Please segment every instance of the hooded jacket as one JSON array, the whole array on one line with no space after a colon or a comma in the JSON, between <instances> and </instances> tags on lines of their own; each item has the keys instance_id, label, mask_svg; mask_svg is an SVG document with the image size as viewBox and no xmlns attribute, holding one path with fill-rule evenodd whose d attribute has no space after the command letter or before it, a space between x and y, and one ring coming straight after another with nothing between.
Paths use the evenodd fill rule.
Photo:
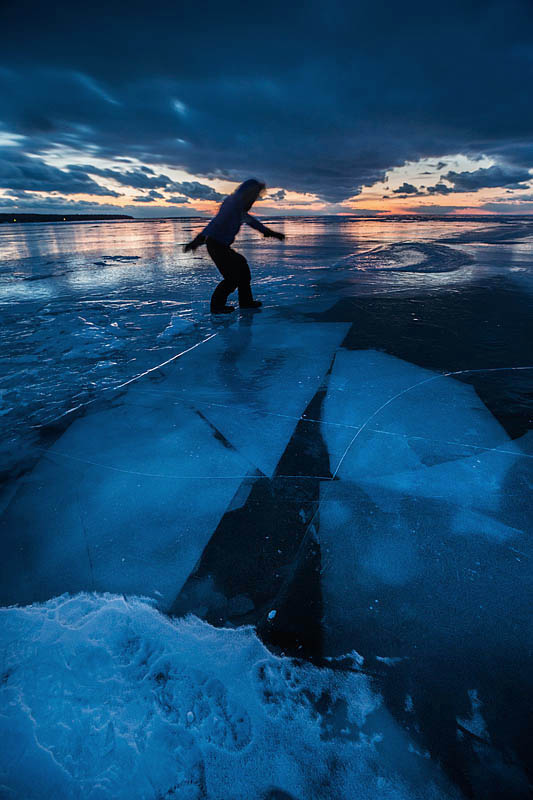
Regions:
<instances>
[{"instance_id":1,"label":"hooded jacket","mask_svg":"<svg viewBox=\"0 0 533 800\"><path fill-rule=\"evenodd\" d=\"M216 216L209 222L202 232L203 236L211 238L219 242L231 246L243 222L264 234L269 230L261 222L247 212L245 205L246 192L253 186L258 188L263 185L255 179L249 179L244 182L230 195L223 201Z\"/></svg>"}]
</instances>

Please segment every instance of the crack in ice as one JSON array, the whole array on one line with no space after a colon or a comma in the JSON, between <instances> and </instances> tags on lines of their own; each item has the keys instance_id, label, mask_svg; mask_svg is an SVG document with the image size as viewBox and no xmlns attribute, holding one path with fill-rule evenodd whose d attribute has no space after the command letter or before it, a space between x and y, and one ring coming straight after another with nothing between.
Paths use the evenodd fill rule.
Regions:
<instances>
[{"instance_id":1,"label":"crack in ice","mask_svg":"<svg viewBox=\"0 0 533 800\"><path fill-rule=\"evenodd\" d=\"M331 483L336 480L336 477L344 459L363 429L367 427L370 421L375 417L384 409L400 397L406 394L413 389L419 386L444 377L451 377L463 374L486 372L517 371L532 370L533 366L518 366L516 367L506 367L462 370L443 373L421 380L401 391L384 403L369 416L366 421L358 430L346 448L334 472L331 477L326 479L325 483ZM295 562L297 562L304 546L307 542L310 533L316 535L315 520L324 502L327 502L326 498L318 499L318 504L305 532L295 555ZM327 563L320 569L321 575L326 568ZM278 593L282 591L287 582L284 582ZM513 455L521 455L517 453Z\"/></svg>"},{"instance_id":2,"label":"crack in ice","mask_svg":"<svg viewBox=\"0 0 533 800\"><path fill-rule=\"evenodd\" d=\"M354 443L363 430L367 427L368 423L383 410L400 397L406 394L417 387L444 377L452 377L457 375L484 372L516 371L521 370L532 370L533 366L520 366L518 367L506 367L483 369L472 369L455 371L438 374L417 382L401 391L384 403L370 415L356 433L346 448L333 474L332 479L335 479L342 464L346 456Z\"/></svg>"},{"instance_id":3,"label":"crack in ice","mask_svg":"<svg viewBox=\"0 0 533 800\"><path fill-rule=\"evenodd\" d=\"M102 390L104 391L111 390L118 390L163 367L171 363L177 359L190 352L218 335L217 333L213 333L204 339L181 352L175 355L163 362L145 371L114 387L107 387Z\"/></svg>"},{"instance_id":4,"label":"crack in ice","mask_svg":"<svg viewBox=\"0 0 533 800\"><path fill-rule=\"evenodd\" d=\"M266 475L256 475L252 472L242 475L232 475L228 474L220 475L185 475L181 473L173 473L169 474L157 473L150 473L122 468L71 455L60 451L43 448L36 448L43 453L43 456L53 460L53 456L58 456L81 463L111 471L142 477L168 479L173 479L180 478L189 480L213 480L238 479L245 480L249 479L254 481L258 480L297 479L329 480L329 476L305 475L277 475L273 478Z\"/></svg>"},{"instance_id":5,"label":"crack in ice","mask_svg":"<svg viewBox=\"0 0 533 800\"><path fill-rule=\"evenodd\" d=\"M147 375L169 364L207 342L218 335L218 333L213 333L185 350L175 355L163 362L139 374L118 385L105 387L101 390L102 392L111 391L117 391ZM76 406L69 409L58 416L48 420L44 423L29 427L38 429L57 421L81 408L85 408L91 405L97 401L100 397L96 397L84 403L81 403Z\"/></svg>"}]
</instances>

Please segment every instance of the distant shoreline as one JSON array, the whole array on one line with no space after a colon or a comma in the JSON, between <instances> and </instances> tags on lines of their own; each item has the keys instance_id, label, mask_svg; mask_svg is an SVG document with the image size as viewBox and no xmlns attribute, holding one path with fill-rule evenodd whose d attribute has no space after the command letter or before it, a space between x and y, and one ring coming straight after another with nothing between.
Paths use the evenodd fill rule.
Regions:
<instances>
[{"instance_id":1,"label":"distant shoreline","mask_svg":"<svg viewBox=\"0 0 533 800\"><path fill-rule=\"evenodd\" d=\"M262 219L283 221L313 219L330 220L334 219L340 222L349 222L369 220L384 222L413 222L418 221L465 222L533 222L533 214L439 214L406 214L294 214L262 215ZM72 223L89 222L130 221L135 222L174 221L195 222L208 220L209 216L196 215L149 217L135 217L124 214L54 214L16 213L0 213L0 224L41 223L68 222Z\"/></svg>"},{"instance_id":2,"label":"distant shoreline","mask_svg":"<svg viewBox=\"0 0 533 800\"><path fill-rule=\"evenodd\" d=\"M74 214L50 214L16 213L9 214L0 213L0 224L5 223L9 223L48 222L72 222L89 221L132 220L135 218L128 215L112 215L106 214L96 215Z\"/></svg>"}]
</instances>

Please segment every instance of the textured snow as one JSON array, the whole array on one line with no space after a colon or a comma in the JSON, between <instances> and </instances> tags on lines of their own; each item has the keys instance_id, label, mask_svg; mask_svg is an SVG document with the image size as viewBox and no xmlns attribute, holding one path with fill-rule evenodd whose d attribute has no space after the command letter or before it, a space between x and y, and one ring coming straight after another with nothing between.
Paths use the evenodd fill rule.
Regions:
<instances>
[{"instance_id":1,"label":"textured snow","mask_svg":"<svg viewBox=\"0 0 533 800\"><path fill-rule=\"evenodd\" d=\"M61 798L150 800L157 798L248 800L279 796L301 798L361 800L454 797L435 767L416 754L407 736L393 723L367 677L356 669L321 669L274 656L265 649L251 628L215 629L193 617L172 622L140 599L84 594L52 600L43 605L0 610L0 640L4 654L1 694L0 734L3 742L0 757L1 797L42 800Z\"/></svg>"},{"instance_id":2,"label":"textured snow","mask_svg":"<svg viewBox=\"0 0 533 800\"><path fill-rule=\"evenodd\" d=\"M159 339L171 339L176 336L194 331L194 323L191 319L185 318L179 315L173 315L170 320L166 328L158 336Z\"/></svg>"}]
</instances>

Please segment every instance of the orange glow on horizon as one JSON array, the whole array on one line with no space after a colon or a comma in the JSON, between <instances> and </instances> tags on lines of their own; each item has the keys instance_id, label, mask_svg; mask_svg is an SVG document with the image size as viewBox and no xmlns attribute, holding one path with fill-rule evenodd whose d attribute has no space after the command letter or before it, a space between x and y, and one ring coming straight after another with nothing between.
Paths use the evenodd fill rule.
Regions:
<instances>
[{"instance_id":1,"label":"orange glow on horizon","mask_svg":"<svg viewBox=\"0 0 533 800\"><path fill-rule=\"evenodd\" d=\"M453 183L446 175L463 174L494 166L495 160L483 154L474 159L459 153L450 153L438 158L422 158L388 169L379 180L371 185L361 187L359 193L338 202L326 202L310 190L297 191L278 185L268 185L266 197L258 199L252 213L265 216L329 214L342 216L359 215L377 215L381 216L422 214L433 215L445 214L494 215L501 213L527 213L533 206L533 170L530 181L515 194L504 187L484 187L475 192L454 192ZM220 201L190 198L183 204L170 203L171 189L160 188L159 193L168 196L151 200L147 189L137 189L102 173L104 169L128 175L129 171L145 167L155 173L161 171L175 182L174 194L179 191L180 182L193 181L210 188L224 196L231 193L240 184L235 180L223 180L195 175L171 164L148 165L131 159L127 166L109 159L100 159L94 155L94 175L89 166L85 166L88 175L99 183L102 191L116 192L120 196L84 194L64 195L59 191L46 192L34 191L17 201L6 194L7 189L0 189L0 205L4 196L6 203L22 202L25 208L10 205L6 212L13 213L31 209L31 203L44 208L50 203L49 212L68 210L72 213L94 212L123 213L134 217L153 216L213 216L219 208ZM86 157L60 148L57 152L50 150L43 161L66 171L70 163L86 164ZM449 188L444 194L430 194L442 182ZM406 185L408 192L402 194L402 188ZM78 207L83 202L87 207Z\"/></svg>"},{"instance_id":2,"label":"orange glow on horizon","mask_svg":"<svg viewBox=\"0 0 533 800\"><path fill-rule=\"evenodd\" d=\"M480 207L485 203L507 201L497 189L487 189L474 193L458 193L443 195L421 195L403 198L377 196L377 192L370 187L357 196L336 204L330 205L311 195L299 195L295 192L287 192L287 197L274 203L267 198L259 200L254 206L255 213L267 216L294 214L304 215L321 214L334 214L340 216L350 216L355 214L389 216L421 214L434 215L497 215L499 210ZM113 208L126 214L142 216L148 209L159 210L162 215L188 216L192 215L213 216L221 205L219 201L190 199L188 203L174 204L162 199L151 202L133 203L129 196L114 197L103 195L80 194L65 196L58 193L34 192L36 204L45 204L49 198L64 201L66 206L73 205L72 213L84 213L84 209L76 209L75 204L81 202L89 203L94 207ZM52 206L49 213L55 212ZM517 206L517 213L522 213ZM21 208L12 210L20 212Z\"/></svg>"}]
</instances>

